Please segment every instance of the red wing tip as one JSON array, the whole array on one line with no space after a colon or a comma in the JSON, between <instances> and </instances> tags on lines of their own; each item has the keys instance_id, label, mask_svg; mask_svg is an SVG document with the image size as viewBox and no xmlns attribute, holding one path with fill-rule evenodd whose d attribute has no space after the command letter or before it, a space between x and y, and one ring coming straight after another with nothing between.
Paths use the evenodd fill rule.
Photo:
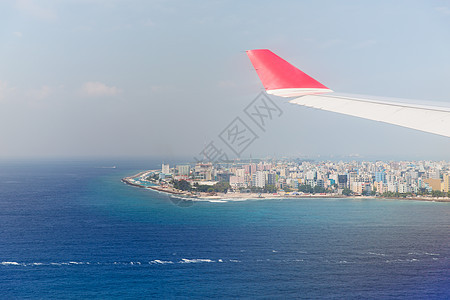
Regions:
<instances>
[{"instance_id":1,"label":"red wing tip","mask_svg":"<svg viewBox=\"0 0 450 300\"><path fill-rule=\"evenodd\" d=\"M268 49L255 49L253 50L247 50L246 52L253 66L267 91L272 90L303 89L311 89L317 91L329 90L327 87L289 63Z\"/></svg>"}]
</instances>

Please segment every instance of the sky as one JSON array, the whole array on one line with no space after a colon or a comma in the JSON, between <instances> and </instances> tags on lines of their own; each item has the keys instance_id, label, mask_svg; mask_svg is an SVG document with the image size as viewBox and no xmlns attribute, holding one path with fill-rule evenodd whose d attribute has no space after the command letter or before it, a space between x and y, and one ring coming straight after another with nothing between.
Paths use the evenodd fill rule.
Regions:
<instances>
[{"instance_id":1,"label":"sky","mask_svg":"<svg viewBox=\"0 0 450 300\"><path fill-rule=\"evenodd\" d=\"M209 144L231 157L236 156L218 136L237 116L259 136L240 154L241 158L256 157L296 157L321 158L360 157L370 159L450 159L450 139L391 125L288 104L287 99L271 96L282 113L268 123L264 131L256 127L243 110L264 90L244 50L264 48L270 49L328 87L338 92L434 101L450 105L450 1L216 1L32 0L0 1L0 158L143 157L200 157Z\"/></svg>"}]
</instances>

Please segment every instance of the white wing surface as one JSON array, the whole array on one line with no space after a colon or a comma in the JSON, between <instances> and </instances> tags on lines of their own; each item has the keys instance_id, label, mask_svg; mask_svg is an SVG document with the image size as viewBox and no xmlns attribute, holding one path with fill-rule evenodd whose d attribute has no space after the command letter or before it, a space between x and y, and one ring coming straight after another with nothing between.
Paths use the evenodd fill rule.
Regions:
<instances>
[{"instance_id":1,"label":"white wing surface","mask_svg":"<svg viewBox=\"0 0 450 300\"><path fill-rule=\"evenodd\" d=\"M443 107L411 104L400 102L388 102L366 99L359 97L337 96L330 94L322 95L305 95L288 102L313 108L329 111L353 116L392 124L449 137L450 137L450 108Z\"/></svg>"}]
</instances>

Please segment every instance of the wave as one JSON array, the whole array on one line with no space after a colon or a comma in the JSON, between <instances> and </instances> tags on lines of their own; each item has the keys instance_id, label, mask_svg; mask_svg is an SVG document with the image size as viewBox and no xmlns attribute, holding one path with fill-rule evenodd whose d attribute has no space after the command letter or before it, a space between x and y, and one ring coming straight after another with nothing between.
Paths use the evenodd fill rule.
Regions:
<instances>
[{"instance_id":1,"label":"wave","mask_svg":"<svg viewBox=\"0 0 450 300\"><path fill-rule=\"evenodd\" d=\"M122 266L143 267L182 264L193 264L234 263L242 263L242 261L237 259L228 259L192 258L182 258L176 261L170 260L156 259L148 261L117 261L109 262L75 261L49 262L32 262L6 261L0 262L0 266L5 268L10 267L74 267L109 266L113 265ZM414 263L422 261L436 261L442 259L437 257L440 254L432 253L427 253L428 258L418 256L414 257L409 256L405 256L397 258L393 257L385 257L384 262L388 264L399 263ZM301 258L283 259L266 258L264 259L260 259L245 261L248 263L256 262L285 263L296 263L308 261L308 259ZM329 260L322 258L324 263L337 264L361 264L372 263L365 259L349 260L345 258ZM389 256L382 253L369 252L370 255L382 257Z\"/></svg>"},{"instance_id":2,"label":"wave","mask_svg":"<svg viewBox=\"0 0 450 300\"><path fill-rule=\"evenodd\" d=\"M420 260L416 258L411 258L413 259L401 259L387 260L384 262L389 263L393 263L400 262L398 263L411 262L416 262L420 261Z\"/></svg>"},{"instance_id":3,"label":"wave","mask_svg":"<svg viewBox=\"0 0 450 300\"><path fill-rule=\"evenodd\" d=\"M148 263L153 264L151 263L158 264L173 264L173 262L171 261L167 261L161 260L155 259L157 260L154 260Z\"/></svg>"},{"instance_id":4,"label":"wave","mask_svg":"<svg viewBox=\"0 0 450 300\"><path fill-rule=\"evenodd\" d=\"M409 252L408 255L420 255L435 256L439 256L441 255L436 253L422 252Z\"/></svg>"},{"instance_id":5,"label":"wave","mask_svg":"<svg viewBox=\"0 0 450 300\"><path fill-rule=\"evenodd\" d=\"M387 255L383 253L369 252L368 253L368 254L378 256L383 256L383 257Z\"/></svg>"},{"instance_id":6,"label":"wave","mask_svg":"<svg viewBox=\"0 0 450 300\"><path fill-rule=\"evenodd\" d=\"M6 261L0 262L0 266L26 266L24 267L33 266L66 266L89 265L127 265L131 266L150 265L180 264L201 263L223 263L228 262L235 263L240 261L233 259L226 260L222 259L212 260L214 259L200 258L194 258L190 259L186 258L182 258L180 261L174 262L175 261L157 259L146 262L136 261L130 261L122 262L118 261L110 262L94 262L84 261L86 262L78 261L56 262L50 262L46 263L42 262L24 262Z\"/></svg>"},{"instance_id":7,"label":"wave","mask_svg":"<svg viewBox=\"0 0 450 300\"><path fill-rule=\"evenodd\" d=\"M21 263L16 262L12 262L6 261L4 262L2 262L1 265L5 265L5 266L9 265L13 265L18 266L16 265L21 265Z\"/></svg>"},{"instance_id":8,"label":"wave","mask_svg":"<svg viewBox=\"0 0 450 300\"><path fill-rule=\"evenodd\" d=\"M152 266L156 267L159 266L181 264L194 264L233 263L242 263L242 261L237 259L207 258L182 258L175 260L156 259L145 261L113 261L109 262L83 261L36 262L6 261L0 262L0 267L50 267L74 267L108 266L115 265L120 266L147 267ZM326 263L337 264L349 264L353 263L360 264L374 263L369 257L372 256L383 258L382 262L390 264L395 263L414 263L422 261L436 261L442 259L437 253L430 253L426 252L416 256L410 256L417 253L411 252L407 255L395 257L395 256L374 252L365 252L371 256L364 258L362 257L356 260L343 257L340 259L327 259L325 258L319 259ZM260 262L283 263L290 262L304 262L309 260L302 257L294 257L290 259L277 259L276 256L268 256L264 259L246 260L245 263ZM276 254L277 250L272 249L271 253Z\"/></svg>"},{"instance_id":9,"label":"wave","mask_svg":"<svg viewBox=\"0 0 450 300\"><path fill-rule=\"evenodd\" d=\"M209 259L187 259L183 258L180 262L181 263L211 263L216 261Z\"/></svg>"}]
</instances>

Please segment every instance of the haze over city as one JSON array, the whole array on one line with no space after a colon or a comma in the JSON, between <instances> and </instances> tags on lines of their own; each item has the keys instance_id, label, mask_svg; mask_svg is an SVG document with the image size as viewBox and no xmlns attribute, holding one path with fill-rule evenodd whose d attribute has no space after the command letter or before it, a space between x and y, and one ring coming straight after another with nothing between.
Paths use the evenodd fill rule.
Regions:
<instances>
[{"instance_id":1,"label":"haze over city","mask_svg":"<svg viewBox=\"0 0 450 300\"><path fill-rule=\"evenodd\" d=\"M264 48L270 49L335 91L351 93L434 101L449 105L450 93L447 87L450 76L450 3L446 1L379 1L371 3L355 1L274 2L243 3L224 1L198 2L170 1L111 1L1 1L0 6L1 33L0 90L0 158L36 157L112 157L119 156L194 157L237 116L242 116L244 108L264 89L244 52L249 49ZM288 156L315 157L360 157L374 159L450 159L450 139L413 130L337 114L290 105L285 98L271 97L284 113L268 125L266 131L257 131L259 138L243 153L242 157Z\"/></svg>"}]
</instances>

